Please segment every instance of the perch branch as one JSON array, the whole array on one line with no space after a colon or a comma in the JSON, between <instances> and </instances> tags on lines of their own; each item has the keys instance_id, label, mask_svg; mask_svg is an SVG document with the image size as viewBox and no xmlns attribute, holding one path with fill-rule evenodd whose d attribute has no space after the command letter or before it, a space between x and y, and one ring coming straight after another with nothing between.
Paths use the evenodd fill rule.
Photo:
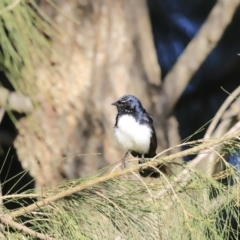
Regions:
<instances>
[{"instance_id":1,"label":"perch branch","mask_svg":"<svg viewBox=\"0 0 240 240\"><path fill-rule=\"evenodd\" d=\"M216 45L223 34L226 28L230 22L240 2L239 0L219 0L215 5L209 15L207 19L199 31L193 39L188 45L185 49L170 72L168 73L163 82L163 94L161 95L163 99L159 99L160 103L165 103L164 99L168 99L169 101L164 108L167 115L170 114L176 103L180 97L186 86L191 79L195 72L197 71L208 55Z\"/></svg>"},{"instance_id":2,"label":"perch branch","mask_svg":"<svg viewBox=\"0 0 240 240\"><path fill-rule=\"evenodd\" d=\"M205 149L216 146L226 141L228 141L239 136L240 134L240 129L239 129L231 133L225 135L221 138L205 142L199 145L189 149L164 157L161 159L156 158L150 161L139 166L138 165L130 168L128 168L123 171L119 172L113 172L88 181L66 190L57 194L38 201L26 207L23 207L17 210L10 213L9 215L13 218L20 216L24 214L27 214L41 207L47 206L50 203L58 200L70 195L88 188L96 184L127 174L137 170L141 167L148 166L152 166L156 167L159 163L166 162L171 162L177 158L180 158L189 155L198 153ZM182 176L186 175L183 169L183 172L179 174L177 180L182 180Z\"/></svg>"}]
</instances>

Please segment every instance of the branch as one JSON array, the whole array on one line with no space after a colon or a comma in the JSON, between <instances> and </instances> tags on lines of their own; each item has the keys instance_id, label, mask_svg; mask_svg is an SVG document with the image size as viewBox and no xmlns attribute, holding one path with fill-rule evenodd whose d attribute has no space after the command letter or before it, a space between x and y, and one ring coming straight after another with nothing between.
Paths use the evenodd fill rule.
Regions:
<instances>
[{"instance_id":1,"label":"branch","mask_svg":"<svg viewBox=\"0 0 240 240\"><path fill-rule=\"evenodd\" d=\"M219 0L215 5L209 15L207 19L197 34L185 49L170 72L168 73L163 82L163 93L160 100L160 104L161 103L168 101L164 109L167 115L170 114L176 103L180 97L186 86L192 77L199 68L204 61L208 55L216 45L222 36L226 28L230 22L240 2L239 0Z\"/></svg>"},{"instance_id":2,"label":"branch","mask_svg":"<svg viewBox=\"0 0 240 240\"><path fill-rule=\"evenodd\" d=\"M28 113L32 111L33 110L33 106L31 101L29 98L29 97L21 95L15 92L11 92L8 90L2 87L0 87L0 107L2 107L6 109L4 110L10 109L8 110L16 111L22 113Z\"/></svg>"},{"instance_id":3,"label":"branch","mask_svg":"<svg viewBox=\"0 0 240 240\"><path fill-rule=\"evenodd\" d=\"M209 140L206 142L190 149L181 152L191 151L186 155L182 156L178 153L180 156L178 157L183 157L188 155L190 154L199 153L204 149L208 149L212 147L217 146L225 141L228 141L232 139L237 137L240 133L240 122L238 122L222 137L216 140ZM182 187L186 186L191 178L191 176L188 169L187 168L186 168L174 178L173 181L178 184ZM209 152L205 154L201 153L193 160L187 164L188 168L193 168L199 165L200 162L203 162L203 159L207 156L209 156ZM170 188L169 184L157 194L157 198L162 196L168 192ZM202 149L197 152L195 152L196 147L197 148L199 147ZM208 147L203 148L203 145L205 145ZM167 157L171 157L171 155ZM172 154L175 155L177 154Z\"/></svg>"},{"instance_id":4,"label":"branch","mask_svg":"<svg viewBox=\"0 0 240 240\"><path fill-rule=\"evenodd\" d=\"M239 129L231 133L227 134L220 138L214 140L210 140L192 148L167 156L159 160L157 155L153 160L143 164L134 166L135 167L128 168L123 171L119 172L115 172L109 173L99 177L95 178L71 188L57 194L38 201L26 207L24 207L10 213L10 216L13 218L26 214L30 213L34 210L48 205L48 204L63 198L70 195L88 188L92 186L114 178L116 178L138 170L142 167L147 167L152 166L156 167L159 163L170 162L174 161L175 159L183 157L191 154L195 154L200 152L211 147L217 146L240 135L240 129ZM183 170L183 172L178 175L176 180L179 182L186 173L190 175L187 170ZM166 192L167 190L167 186L164 190Z\"/></svg>"},{"instance_id":5,"label":"branch","mask_svg":"<svg viewBox=\"0 0 240 240\"><path fill-rule=\"evenodd\" d=\"M234 90L235 91L231 93L221 106L207 130L205 134L204 139L209 139L211 136L218 123L226 110L232 102L236 100L237 96L240 95L240 86ZM237 104L239 104L238 102Z\"/></svg>"},{"instance_id":6,"label":"branch","mask_svg":"<svg viewBox=\"0 0 240 240\"><path fill-rule=\"evenodd\" d=\"M239 102L237 98L240 93L240 87L239 87L234 90L234 92L229 95L220 108L213 119L205 134L204 139L205 140L212 138L217 138L224 135L227 132L231 125L233 116L236 116L239 112ZM214 163L216 162L216 158L218 157L215 152L210 153L212 154L199 154L191 163L204 171L209 175L211 175L214 173L215 167ZM239 128L240 122L239 122L234 125L234 127L229 131L233 132L233 129L236 130L235 128ZM222 119L220 123L218 122Z\"/></svg>"},{"instance_id":7,"label":"branch","mask_svg":"<svg viewBox=\"0 0 240 240\"><path fill-rule=\"evenodd\" d=\"M1 222L6 225L8 225L18 230L34 237L37 237L38 239L47 240L55 240L55 239L45 234L37 233L39 232L34 231L27 227L12 220L12 219L9 215L5 214L1 214L0 217L0 222Z\"/></svg>"}]
</instances>

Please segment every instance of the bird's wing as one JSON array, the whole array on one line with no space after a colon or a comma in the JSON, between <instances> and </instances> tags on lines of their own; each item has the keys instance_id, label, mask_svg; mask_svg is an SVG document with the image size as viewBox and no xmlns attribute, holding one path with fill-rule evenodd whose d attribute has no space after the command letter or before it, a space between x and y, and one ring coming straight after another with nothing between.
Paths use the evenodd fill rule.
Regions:
<instances>
[{"instance_id":1,"label":"bird's wing","mask_svg":"<svg viewBox=\"0 0 240 240\"><path fill-rule=\"evenodd\" d=\"M146 111L142 116L142 120L141 121L142 123L146 123L152 125L153 125L153 117L152 119L151 115L149 115Z\"/></svg>"},{"instance_id":2,"label":"bird's wing","mask_svg":"<svg viewBox=\"0 0 240 240\"><path fill-rule=\"evenodd\" d=\"M149 152L145 157L150 158L154 157L155 156L156 156L157 143L157 139L155 131L153 124L153 118L146 112L143 117L143 122L147 124L151 127L152 131L152 136L151 136Z\"/></svg>"},{"instance_id":3,"label":"bird's wing","mask_svg":"<svg viewBox=\"0 0 240 240\"><path fill-rule=\"evenodd\" d=\"M150 146L149 150L148 157L151 158L156 156L157 143L157 139L154 127L152 126L154 125L151 125L152 131L152 136L150 142Z\"/></svg>"}]
</instances>

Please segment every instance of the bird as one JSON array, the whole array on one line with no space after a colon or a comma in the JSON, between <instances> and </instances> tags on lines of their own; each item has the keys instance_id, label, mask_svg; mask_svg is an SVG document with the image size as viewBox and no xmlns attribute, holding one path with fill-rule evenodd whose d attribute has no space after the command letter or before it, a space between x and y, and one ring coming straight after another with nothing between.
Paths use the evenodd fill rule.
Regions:
<instances>
[{"instance_id":1,"label":"bird","mask_svg":"<svg viewBox=\"0 0 240 240\"><path fill-rule=\"evenodd\" d=\"M116 118L114 129L115 137L118 143L126 152L126 153L122 159L122 168L126 168L126 164L125 160L129 152L135 157L140 158L139 163L140 164L145 162L145 158L152 158L156 156L157 143L157 139L155 131L153 124L153 119L149 113L144 109L139 99L132 95L124 95L119 99L115 102L111 104L116 106L118 112Z\"/></svg>"}]
</instances>

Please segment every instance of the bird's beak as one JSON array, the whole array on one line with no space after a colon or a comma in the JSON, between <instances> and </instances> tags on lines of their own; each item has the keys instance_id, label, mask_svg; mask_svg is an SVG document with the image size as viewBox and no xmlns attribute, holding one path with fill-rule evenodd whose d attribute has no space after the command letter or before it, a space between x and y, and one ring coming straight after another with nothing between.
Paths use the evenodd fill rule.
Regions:
<instances>
[{"instance_id":1,"label":"bird's beak","mask_svg":"<svg viewBox=\"0 0 240 240\"><path fill-rule=\"evenodd\" d=\"M115 102L110 104L116 106L118 105L118 101Z\"/></svg>"}]
</instances>

